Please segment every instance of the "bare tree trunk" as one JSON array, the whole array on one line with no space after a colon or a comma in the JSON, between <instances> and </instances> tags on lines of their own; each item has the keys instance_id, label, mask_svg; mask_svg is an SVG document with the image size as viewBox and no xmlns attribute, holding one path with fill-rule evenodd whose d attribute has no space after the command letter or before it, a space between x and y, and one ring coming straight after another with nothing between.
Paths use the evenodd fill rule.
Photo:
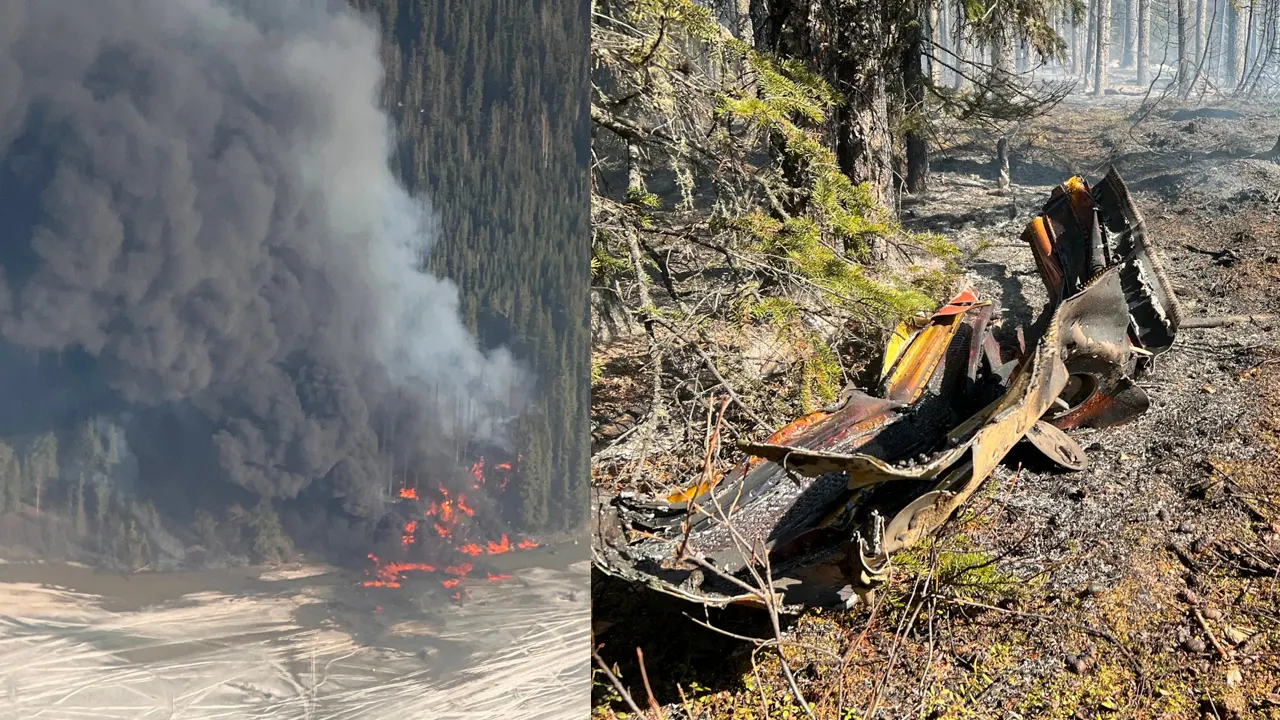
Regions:
<instances>
[{"instance_id":1,"label":"bare tree trunk","mask_svg":"<svg viewBox=\"0 0 1280 720\"><path fill-rule=\"evenodd\" d=\"M635 227L626 229L629 257L635 277L640 304L640 315L649 340L648 352L651 369L651 407L648 421L651 430L657 427L665 413L662 392L662 374L663 352L657 340L653 315L655 309L650 291L650 279L642 260L638 231ZM641 167L642 155L638 145L628 140L627 149L628 198L641 197L647 192Z\"/></svg>"},{"instance_id":2,"label":"bare tree trunk","mask_svg":"<svg viewBox=\"0 0 1280 720\"><path fill-rule=\"evenodd\" d=\"M1136 46L1137 44L1136 59L1137 71L1136 78L1139 85L1146 85L1148 81L1150 30L1150 8L1151 0L1137 0L1138 6L1138 16Z\"/></svg>"},{"instance_id":3,"label":"bare tree trunk","mask_svg":"<svg viewBox=\"0 0 1280 720\"><path fill-rule=\"evenodd\" d=\"M1248 18L1249 10L1246 4L1247 0L1240 0L1240 7L1231 2L1232 32L1232 42L1230 52L1229 73L1227 86L1232 89L1238 88L1243 78L1245 59L1245 48L1248 31Z\"/></svg>"},{"instance_id":4,"label":"bare tree trunk","mask_svg":"<svg viewBox=\"0 0 1280 720\"><path fill-rule=\"evenodd\" d=\"M968 44L965 40L961 6L958 1L949 14L951 20L949 29L953 39L952 45L955 56L955 71L953 79L953 88L958 91L964 89L966 83L963 73L968 72L964 62L968 56Z\"/></svg>"},{"instance_id":5,"label":"bare tree trunk","mask_svg":"<svg viewBox=\"0 0 1280 720\"><path fill-rule=\"evenodd\" d=\"M1081 33L1079 25L1073 21L1071 23L1071 61L1070 70L1073 77L1080 77L1083 71L1082 63Z\"/></svg>"},{"instance_id":6,"label":"bare tree trunk","mask_svg":"<svg viewBox=\"0 0 1280 720\"><path fill-rule=\"evenodd\" d=\"M1098 0L1097 35L1096 43L1097 49L1095 69L1093 95L1098 96L1103 95L1108 83L1107 73L1109 62L1109 55L1110 25L1112 0Z\"/></svg>"},{"instance_id":7,"label":"bare tree trunk","mask_svg":"<svg viewBox=\"0 0 1280 720\"><path fill-rule=\"evenodd\" d=\"M941 51L937 48L941 43L942 34L940 29L941 15L939 5L939 0L928 0L928 19L930 44L929 75L932 82L936 84L940 81L941 68L938 62L932 57Z\"/></svg>"},{"instance_id":8,"label":"bare tree trunk","mask_svg":"<svg viewBox=\"0 0 1280 720\"><path fill-rule=\"evenodd\" d=\"M996 151L998 168L998 187L1001 192L1006 191L1010 184L1010 176L1009 161L1007 149L1007 138L1003 135L997 139Z\"/></svg>"},{"instance_id":9,"label":"bare tree trunk","mask_svg":"<svg viewBox=\"0 0 1280 720\"><path fill-rule=\"evenodd\" d=\"M1251 69L1257 43L1257 37L1259 22L1261 14L1257 4L1257 0L1251 0L1249 7L1249 13L1247 27L1245 57L1244 68L1243 73L1246 77Z\"/></svg>"},{"instance_id":10,"label":"bare tree trunk","mask_svg":"<svg viewBox=\"0 0 1280 720\"><path fill-rule=\"evenodd\" d=\"M871 73L860 90L850 94L847 101L836 113L838 138L836 147L838 163L842 171L856 182L867 182L874 201L891 210L896 206L893 182L892 140L888 119L888 107L885 81L882 73Z\"/></svg>"},{"instance_id":11,"label":"bare tree trunk","mask_svg":"<svg viewBox=\"0 0 1280 720\"><path fill-rule=\"evenodd\" d=\"M1269 35L1270 17L1272 13L1271 2L1259 5L1256 1L1251 6L1250 21L1249 46L1246 52L1247 62L1247 68L1241 86L1241 90L1247 93L1251 92L1261 72L1265 49Z\"/></svg>"},{"instance_id":12,"label":"bare tree trunk","mask_svg":"<svg viewBox=\"0 0 1280 720\"><path fill-rule=\"evenodd\" d=\"M1271 63L1277 51L1277 21L1280 16L1280 8L1276 0L1272 0L1264 7L1263 18L1263 28L1260 34L1257 65L1248 88L1249 95L1256 91L1259 82Z\"/></svg>"},{"instance_id":13,"label":"bare tree trunk","mask_svg":"<svg viewBox=\"0 0 1280 720\"><path fill-rule=\"evenodd\" d=\"M1190 89L1190 44L1189 30L1190 20L1188 10L1188 0L1176 0L1177 14L1177 43L1178 63L1177 80L1179 97L1184 99L1189 95Z\"/></svg>"},{"instance_id":14,"label":"bare tree trunk","mask_svg":"<svg viewBox=\"0 0 1280 720\"><path fill-rule=\"evenodd\" d=\"M925 134L925 76L921 64L923 37L919 24L909 24L903 31L903 81L906 98L907 129L904 135L907 168L905 181L907 190L912 193L920 193L927 189L929 167L927 142ZM936 14L931 18L936 22Z\"/></svg>"},{"instance_id":15,"label":"bare tree trunk","mask_svg":"<svg viewBox=\"0 0 1280 720\"><path fill-rule=\"evenodd\" d=\"M1120 67L1129 68L1133 66L1136 34L1137 16L1137 0L1125 0L1125 20L1123 40L1123 46L1120 63Z\"/></svg>"},{"instance_id":16,"label":"bare tree trunk","mask_svg":"<svg viewBox=\"0 0 1280 720\"><path fill-rule=\"evenodd\" d=\"M1205 0L1194 0L1195 4L1194 9L1194 56L1197 60L1201 57L1204 47L1206 18L1205 15Z\"/></svg>"},{"instance_id":17,"label":"bare tree trunk","mask_svg":"<svg viewBox=\"0 0 1280 720\"><path fill-rule=\"evenodd\" d=\"M995 19L996 25L996 30L991 42L991 52L990 59L993 70L999 75L1007 77L1014 74L1014 59L1011 44L1011 36L1006 18L1001 12Z\"/></svg>"},{"instance_id":18,"label":"bare tree trunk","mask_svg":"<svg viewBox=\"0 0 1280 720\"><path fill-rule=\"evenodd\" d=\"M754 30L751 12L751 0L734 0L734 6L736 18L736 37L740 40L749 44L754 44Z\"/></svg>"},{"instance_id":19,"label":"bare tree trunk","mask_svg":"<svg viewBox=\"0 0 1280 720\"><path fill-rule=\"evenodd\" d=\"M1217 22L1217 31L1214 40L1210 43L1213 54L1212 71L1215 85L1222 87L1225 79L1229 77L1227 65L1230 61L1232 43L1230 34L1232 0L1216 0L1215 15Z\"/></svg>"},{"instance_id":20,"label":"bare tree trunk","mask_svg":"<svg viewBox=\"0 0 1280 720\"><path fill-rule=\"evenodd\" d=\"M1083 74L1085 89L1088 89L1096 59L1097 17L1097 11L1100 0L1090 0L1088 22L1086 35L1087 45L1083 63Z\"/></svg>"},{"instance_id":21,"label":"bare tree trunk","mask_svg":"<svg viewBox=\"0 0 1280 720\"><path fill-rule=\"evenodd\" d=\"M1201 17L1204 27L1208 27L1208 35L1202 38L1200 54L1195 58L1196 63L1190 84L1193 89L1200 85L1201 78L1205 76L1205 72L1208 65L1213 42L1213 29L1216 24L1216 16ZM1207 83L1201 93L1201 97L1207 88ZM1198 0L1199 4L1204 4L1206 0ZM1216 4L1213 9L1216 13Z\"/></svg>"}]
</instances>

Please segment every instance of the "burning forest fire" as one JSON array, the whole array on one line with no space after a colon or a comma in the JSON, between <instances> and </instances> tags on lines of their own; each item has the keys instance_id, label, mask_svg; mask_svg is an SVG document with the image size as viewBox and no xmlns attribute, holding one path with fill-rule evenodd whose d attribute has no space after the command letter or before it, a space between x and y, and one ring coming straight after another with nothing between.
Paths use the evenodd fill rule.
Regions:
<instances>
[{"instance_id":1,"label":"burning forest fire","mask_svg":"<svg viewBox=\"0 0 1280 720\"><path fill-rule=\"evenodd\" d=\"M480 530L471 521L476 515L475 509L467 504L466 493L458 492L455 496L441 484L435 491L439 498L428 500L421 495L417 487L401 487L397 497L423 512L423 520L411 519L404 523L400 540L401 547L407 550L418 542L419 529L429 523L434 534L446 542L447 551L471 558L496 555L539 547L536 541L526 538L513 543L507 533L502 533L497 540L472 537ZM472 563L462 560L439 567L429 563L385 561L371 553L367 556L373 564L372 577L360 583L362 587L399 588L405 573L442 573L449 576L440 580L442 587L455 591L451 596L455 602L471 594L462 585L475 568ZM473 489L501 492L507 487L513 464L505 462L494 465L490 471L499 475L495 480L487 478L484 458L479 458L470 469ZM498 582L512 579L513 575L485 571L483 581Z\"/></svg>"}]
</instances>

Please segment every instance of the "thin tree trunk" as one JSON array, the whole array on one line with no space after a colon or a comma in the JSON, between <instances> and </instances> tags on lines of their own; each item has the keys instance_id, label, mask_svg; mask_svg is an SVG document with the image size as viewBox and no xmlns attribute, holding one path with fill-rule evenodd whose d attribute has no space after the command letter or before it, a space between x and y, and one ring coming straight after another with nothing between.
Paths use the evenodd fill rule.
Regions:
<instances>
[{"instance_id":1,"label":"thin tree trunk","mask_svg":"<svg viewBox=\"0 0 1280 720\"><path fill-rule=\"evenodd\" d=\"M1277 50L1277 21L1280 16L1280 8L1275 0L1271 0L1264 9L1263 18L1263 30L1260 34L1257 65L1248 88L1249 95L1255 92L1260 81L1270 64Z\"/></svg>"},{"instance_id":2,"label":"thin tree trunk","mask_svg":"<svg viewBox=\"0 0 1280 720\"><path fill-rule=\"evenodd\" d=\"M996 151L998 170L998 187L1001 192L1006 191L1010 184L1010 176L1009 161L1007 149L1007 138L1003 135L997 139Z\"/></svg>"},{"instance_id":3,"label":"thin tree trunk","mask_svg":"<svg viewBox=\"0 0 1280 720\"><path fill-rule=\"evenodd\" d=\"M952 39L952 46L955 57L954 65L956 69L953 76L953 88L958 91L963 90L965 86L965 80L963 73L968 72L965 66L965 61L967 57L967 44L964 38L964 28L960 0L956 4L948 14L950 20L949 29Z\"/></svg>"},{"instance_id":4,"label":"thin tree trunk","mask_svg":"<svg viewBox=\"0 0 1280 720\"><path fill-rule=\"evenodd\" d=\"M1078 24L1073 20L1071 23L1071 57L1070 72L1073 77L1080 77L1083 71L1082 66L1081 32Z\"/></svg>"},{"instance_id":5,"label":"thin tree trunk","mask_svg":"<svg viewBox=\"0 0 1280 720\"><path fill-rule=\"evenodd\" d=\"M1151 0L1138 0L1138 16L1136 46L1137 44L1136 59L1137 70L1136 77L1138 84L1143 85L1148 84L1150 29L1150 6Z\"/></svg>"},{"instance_id":6,"label":"thin tree trunk","mask_svg":"<svg viewBox=\"0 0 1280 720\"><path fill-rule=\"evenodd\" d=\"M923 38L919 24L909 24L904 30L903 69L903 80L906 97L907 129L904 135L906 155L906 189L912 193L920 193L927 189L929 167L927 142L925 134L925 76L921 64ZM936 14L932 14L931 19L936 23Z\"/></svg>"},{"instance_id":7,"label":"thin tree trunk","mask_svg":"<svg viewBox=\"0 0 1280 720\"><path fill-rule=\"evenodd\" d=\"M1123 53L1121 63L1123 68L1131 68L1134 64L1137 29L1138 5L1139 0L1127 0L1125 6L1125 29Z\"/></svg>"},{"instance_id":8,"label":"thin tree trunk","mask_svg":"<svg viewBox=\"0 0 1280 720\"><path fill-rule=\"evenodd\" d=\"M1215 15L1209 17L1204 19L1206 24L1209 29L1209 33L1204 39L1202 43L1202 52L1197 58L1197 62L1191 84L1194 88L1206 72L1210 58L1214 37L1213 28L1217 25L1216 10L1216 4L1214 10ZM1202 4L1204 0L1199 0ZM1207 84L1204 89L1207 90Z\"/></svg>"},{"instance_id":9,"label":"thin tree trunk","mask_svg":"<svg viewBox=\"0 0 1280 720\"><path fill-rule=\"evenodd\" d=\"M935 85L939 82L941 74L941 65L932 57L940 52L939 47L942 37L940 26L941 16L939 5L939 0L928 0L928 19L930 44L929 75L930 79Z\"/></svg>"},{"instance_id":10,"label":"thin tree trunk","mask_svg":"<svg viewBox=\"0 0 1280 720\"><path fill-rule=\"evenodd\" d=\"M1230 33L1231 17L1231 0L1215 0L1215 13L1217 30L1216 35L1211 43L1212 57L1212 75L1215 85L1223 88L1225 79L1229 77L1229 72L1227 65L1230 61L1232 42Z\"/></svg>"},{"instance_id":11,"label":"thin tree trunk","mask_svg":"<svg viewBox=\"0 0 1280 720\"><path fill-rule=\"evenodd\" d=\"M1246 45L1244 69L1243 74L1247 77L1251 70L1255 55L1257 40L1258 29L1260 22L1261 12L1257 5L1257 0L1252 0L1249 6L1249 14L1246 38Z\"/></svg>"},{"instance_id":12,"label":"thin tree trunk","mask_svg":"<svg viewBox=\"0 0 1280 720\"><path fill-rule=\"evenodd\" d=\"M1273 11L1272 3L1269 2L1260 6L1253 5L1251 15L1251 37L1248 66L1241 88L1246 94L1251 94L1262 73L1267 46L1269 46L1271 18Z\"/></svg>"},{"instance_id":13,"label":"thin tree trunk","mask_svg":"<svg viewBox=\"0 0 1280 720\"><path fill-rule=\"evenodd\" d=\"M636 280L642 321L649 339L648 351L651 368L651 391L650 427L655 428L665 414L665 408L662 397L662 350L656 338L655 323L653 316L654 308L650 291L650 280L642 259L637 228L628 228L627 235L629 257ZM638 144L627 141L627 162L628 184L627 193L630 198L643 196L647 192L641 167L642 155Z\"/></svg>"},{"instance_id":14,"label":"thin tree trunk","mask_svg":"<svg viewBox=\"0 0 1280 720\"><path fill-rule=\"evenodd\" d=\"M1188 0L1176 0L1177 14L1177 41L1178 63L1177 80L1179 97L1185 99L1190 93L1190 67L1189 63L1190 49L1189 44L1191 40L1189 36L1190 27L1190 20L1188 10Z\"/></svg>"},{"instance_id":15,"label":"thin tree trunk","mask_svg":"<svg viewBox=\"0 0 1280 720\"><path fill-rule=\"evenodd\" d=\"M1089 6L1089 14L1086 34L1087 45L1083 63L1085 89L1087 89L1092 78L1094 65L1096 60L1096 39L1098 35L1097 26L1097 11L1100 0L1091 0Z\"/></svg>"},{"instance_id":16,"label":"thin tree trunk","mask_svg":"<svg viewBox=\"0 0 1280 720\"><path fill-rule=\"evenodd\" d=\"M1194 57L1198 59L1201 55L1203 51L1205 36L1205 0L1194 0L1195 4L1194 9Z\"/></svg>"},{"instance_id":17,"label":"thin tree trunk","mask_svg":"<svg viewBox=\"0 0 1280 720\"><path fill-rule=\"evenodd\" d=\"M1096 46L1097 50L1093 94L1097 96L1103 95L1108 83L1107 73L1109 62L1109 45L1111 8L1112 0L1099 0L1098 9Z\"/></svg>"}]
</instances>

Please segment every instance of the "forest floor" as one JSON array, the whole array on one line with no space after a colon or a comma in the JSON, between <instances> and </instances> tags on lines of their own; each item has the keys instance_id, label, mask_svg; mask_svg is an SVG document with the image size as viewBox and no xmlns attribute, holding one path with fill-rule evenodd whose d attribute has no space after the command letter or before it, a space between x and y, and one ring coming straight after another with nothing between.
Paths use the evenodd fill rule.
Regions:
<instances>
[{"instance_id":1,"label":"forest floor","mask_svg":"<svg viewBox=\"0 0 1280 720\"><path fill-rule=\"evenodd\" d=\"M786 654L798 687L817 718L1209 718L1280 717L1280 366L1280 323L1182 331L1176 344L1141 382L1153 398L1151 410L1128 426L1075 434L1091 465L1079 473L1057 473L1003 465L937 537L897 559L892 582L873 604L847 613L807 612L785 625ZM903 202L906 227L942 233L966 254L964 283L999 302L1012 317L1029 321L1044 299L1031 253L1017 236L1054 186L1075 173L1097 181L1113 163L1126 180L1188 316L1280 312L1280 161L1269 154L1280 131L1276 108L1235 104L1213 112L1160 107L1135 124L1140 97L1113 95L1098 99L1073 98L1023 129L1011 143L1013 195L996 195L992 142L971 142L943 148L934 156L930 191ZM647 700L633 648L642 648L654 696L666 718L805 718L771 650L752 656L753 645L702 629L685 618L702 612L595 576L594 603L614 610L612 618L596 612L597 641L641 704ZM746 634L767 635L757 614L725 612L714 615L718 625ZM599 677L595 699L597 716L622 713L625 707Z\"/></svg>"}]
</instances>

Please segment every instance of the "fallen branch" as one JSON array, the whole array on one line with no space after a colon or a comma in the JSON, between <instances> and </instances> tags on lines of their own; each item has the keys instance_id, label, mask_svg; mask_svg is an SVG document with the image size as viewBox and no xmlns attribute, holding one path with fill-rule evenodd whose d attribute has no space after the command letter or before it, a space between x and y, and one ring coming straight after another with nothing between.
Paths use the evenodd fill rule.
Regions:
<instances>
[{"instance_id":1,"label":"fallen branch","mask_svg":"<svg viewBox=\"0 0 1280 720\"><path fill-rule=\"evenodd\" d=\"M637 716L643 717L644 713L639 708L629 693L616 676L609 668L603 659L599 654L597 649L593 647L592 652L592 656L598 666L621 696L626 703Z\"/></svg>"},{"instance_id":2,"label":"fallen branch","mask_svg":"<svg viewBox=\"0 0 1280 720\"><path fill-rule=\"evenodd\" d=\"M1187 318L1183 319L1178 329L1203 329L1223 327L1244 324L1260 324L1274 322L1278 316L1274 314L1249 314L1243 315L1208 316Z\"/></svg>"},{"instance_id":3,"label":"fallen branch","mask_svg":"<svg viewBox=\"0 0 1280 720\"><path fill-rule=\"evenodd\" d=\"M640 669L641 676L648 700L649 706L653 711L658 720L666 720L665 716L655 698L648 677L642 649L637 646L636 653Z\"/></svg>"},{"instance_id":4,"label":"fallen branch","mask_svg":"<svg viewBox=\"0 0 1280 720\"><path fill-rule=\"evenodd\" d=\"M1193 608L1193 614L1197 622L1206 635L1212 645L1222 659L1228 659L1228 654L1226 650L1215 636L1199 608Z\"/></svg>"}]
</instances>

